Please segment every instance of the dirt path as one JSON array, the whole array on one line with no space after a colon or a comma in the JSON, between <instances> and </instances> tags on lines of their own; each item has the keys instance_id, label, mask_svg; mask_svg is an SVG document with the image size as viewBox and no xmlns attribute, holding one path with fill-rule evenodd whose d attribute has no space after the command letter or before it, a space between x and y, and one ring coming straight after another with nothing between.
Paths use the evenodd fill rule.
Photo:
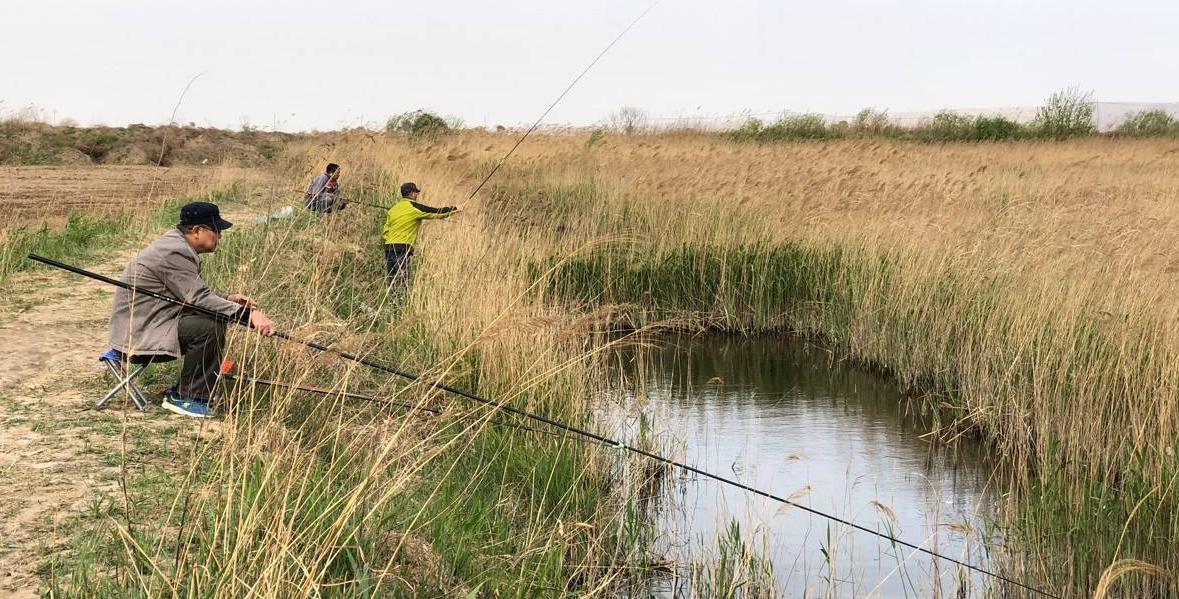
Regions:
<instances>
[{"instance_id":1,"label":"dirt path","mask_svg":"<svg viewBox=\"0 0 1179 599\"><path fill-rule=\"evenodd\" d=\"M72 519L104 498L120 496L121 465L127 454L143 455L161 443L161 436L143 433L166 432L170 446L185 442L176 432L182 422L159 408L142 414L121 397L112 401L109 408L98 412L88 408L111 383L96 358L105 348L112 288L101 283L60 271L39 270L15 275L6 284L5 302L0 303L0 434L0 597L34 598L46 574L37 571L47 557L68 554ZM85 265L107 276L116 276L139 248L137 241L121 251L108 254L99 263ZM243 226L253 214L236 206L232 214Z\"/></svg>"},{"instance_id":2,"label":"dirt path","mask_svg":"<svg viewBox=\"0 0 1179 599\"><path fill-rule=\"evenodd\" d=\"M100 435L102 429L122 428L124 410L117 408L101 412L88 411L95 390L100 389L102 372L96 359L104 343L111 291L100 283L56 271L19 274L11 280L9 301L0 306L0 360L6 366L0 370L0 487L0 510L3 516L0 538L0 596L35 597L39 581L35 569L45 553L65 539L58 532L72 514L79 512L93 497L116 492L119 469L103 457L118 450L118 436ZM121 267L107 264L95 269L107 275L117 275ZM111 260L130 258L130 251ZM135 412L129 418L144 418Z\"/></svg>"}]
</instances>

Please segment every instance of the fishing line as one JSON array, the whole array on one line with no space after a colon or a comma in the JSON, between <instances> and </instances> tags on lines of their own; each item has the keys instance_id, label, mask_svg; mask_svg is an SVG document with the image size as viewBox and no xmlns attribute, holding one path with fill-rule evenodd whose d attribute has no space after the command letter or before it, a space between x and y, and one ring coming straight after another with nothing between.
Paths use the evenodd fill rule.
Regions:
<instances>
[{"instance_id":1,"label":"fishing line","mask_svg":"<svg viewBox=\"0 0 1179 599\"><path fill-rule=\"evenodd\" d=\"M424 382L430 386L493 408L554 427L561 430L692 473L795 508L925 554L934 558L943 560L1049 598L1058 599L1062 597L1002 575L852 522L843 518L748 485L648 451L548 417L515 408L436 381L424 381L422 376L379 362L314 342L294 337L277 330L273 336L323 352L331 353L348 360L416 382ZM29 254L29 259L150 297L227 322L250 326L245 315L229 316L165 295L34 254Z\"/></svg>"},{"instance_id":2,"label":"fishing line","mask_svg":"<svg viewBox=\"0 0 1179 599\"><path fill-rule=\"evenodd\" d=\"M548 115L592 68L633 28L658 4L658 0L654 1L624 29L586 66L535 121L523 134L471 192L466 197L467 201L471 200L490 180L522 144L541 124ZM356 200L346 200L374 208L388 209L389 208Z\"/></svg>"},{"instance_id":3,"label":"fishing line","mask_svg":"<svg viewBox=\"0 0 1179 599\"><path fill-rule=\"evenodd\" d=\"M654 8L658 1L653 2L605 47L581 72L537 119L533 124L516 142L511 148L466 198L469 202L495 174L530 134L536 130L543 120L572 89L605 55L615 45L644 17Z\"/></svg>"}]
</instances>

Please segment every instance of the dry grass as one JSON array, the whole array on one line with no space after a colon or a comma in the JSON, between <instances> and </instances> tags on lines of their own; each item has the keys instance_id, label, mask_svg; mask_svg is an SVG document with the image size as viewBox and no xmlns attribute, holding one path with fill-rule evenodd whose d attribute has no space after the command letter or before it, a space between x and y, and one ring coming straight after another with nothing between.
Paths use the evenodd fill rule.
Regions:
<instances>
[{"instance_id":1,"label":"dry grass","mask_svg":"<svg viewBox=\"0 0 1179 599\"><path fill-rule=\"evenodd\" d=\"M982 432L1028 488L1056 478L1062 507L1041 509L1031 497L1011 508L1030 532L1074 544L1085 527L1084 547L1029 546L1024 557L1007 559L1019 578L1082 592L1093 589L1106 562L1127 557L1174 560L1158 542L1179 532L1173 479L1179 398L1176 296L1179 141L1092 140L1057 144L910 145L873 141L744 146L701 134L626 137L544 136L531 140L466 214L425 224L412 291L395 319L385 296L377 231L382 213L358 206L314 223L305 218L249 233L217 254L207 270L224 287L255 294L287 330L474 388L517 407L587 421L602 388L591 356L602 347L601 325L670 323L745 331L786 328L820 336L860 359L893 372L905 385L935 393L962 427ZM119 586L167 594L193 588L233 595L365 595L364 588L418 590L422 574L396 570L409 562L429 564L429 589L460 593L481 583L524 595L537 580L578 580L579 587L544 591L553 596L610 594L622 580L622 523L607 484L614 457L540 437L517 440L492 434L482 421L459 435L469 420L420 422L397 416L242 389L223 436L198 456L166 512L206 514L194 527L144 540L128 525L120 537L136 574L124 573ZM323 152L345 167L344 189L371 186L370 195L388 201L397 182L414 179L433 205L459 202L514 139L469 133L416 144L361 135L292 147L290 176L301 179L322 167ZM239 337L234 351L260 376L378 390L405 401L441 401L437 394L396 384L334 360ZM422 551L401 560L386 546L392 529L411 551L426 537L443 563ZM554 282L575 278L585 260L601 260L603 268L562 293ZM470 536L453 528L466 509L483 515ZM683 267L636 284L632 276L676 261ZM797 273L797 284L779 296L764 292ZM1109 502L1128 508L1099 513Z\"/></svg>"},{"instance_id":2,"label":"dry grass","mask_svg":"<svg viewBox=\"0 0 1179 599\"><path fill-rule=\"evenodd\" d=\"M437 326L491 322L531 284L531 280L506 278L501 264L523 254L538 258L614 237L635 240L656 254L691 244L733 248L764 241L801 243L809 247L842 247L894 259L890 281L870 271L861 285L882 292L858 298L849 339L840 339L854 354L887 367L911 384L930 377L958 392L972 418L994 422L1014 450L1063 440L1068 461L1091 463L1125 445L1173 456L1177 430L1179 336L1175 332L1179 291L1179 141L1098 140L1057 143L972 144L937 146L870 141L820 144L739 145L704 136L613 137L587 151L581 136L534 137L520 151L505 184L511 194L531 185L538 194L517 201L506 225L499 221L505 205L482 200L462 219L503 225L504 233L518 229L510 220L546 219L544 190L587 181L596 191L586 217L554 239L548 230L504 244L497 231L448 223L429 226L427 277L442 282L468 281L471 286L431 286L428 300L447 310L464 309L463 318L444 318ZM481 160L496 158L511 139L471 134L413 148L359 144L340 160L424 181L428 199L439 203L461 197L476 179ZM949 273L957 276L953 297L937 299L928 286ZM603 232L592 220L617 216L622 209L631 211L617 229ZM970 303L984 293L995 303L981 321ZM1094 416L1104 413L1118 426L1116 436ZM800 322L797 327L823 333L823 322ZM1102 335L1100 348L1084 346L1095 330ZM470 288L481 289L479 302L469 300ZM1077 363L1103 368L1078 372ZM1084 352L1101 353L1096 363ZM912 323L921 330L897 330Z\"/></svg>"},{"instance_id":3,"label":"dry grass","mask_svg":"<svg viewBox=\"0 0 1179 599\"><path fill-rule=\"evenodd\" d=\"M552 258L595 255L603 267L575 285L587 307L614 303L623 323L671 317L703 326L742 330L787 328L821 336L858 359L893 373L905 386L932 394L954 421L950 431L978 430L1011 467L1012 483L1033 496L1012 509L1034 540L1054 546L1033 548L1026 566L1058 585L1063 575L1084 589L1094 584L1105 562L1129 554L1163 562L1175 558L1156 540L1178 534L1175 454L1179 440L1179 277L1179 141L1094 139L1069 142L926 145L869 141L765 145L737 144L707 135L670 134L597 139L576 135L533 137L464 219L474 225L430 224L416 297L428 331L447 331L449 339L476 339L480 350L496 357L484 372L517 372L548 350L522 333L481 340L478 333L508 314L563 320L570 300L527 292ZM407 147L387 140L340 142L335 155L359 173L385 172L420 183L437 205L460 198L514 139L473 132ZM798 302L760 292L797 271L819 300ZM634 284L635 268L657 271L666 260L682 260L682 269ZM765 248L790 247L798 263L776 264ZM706 272L718 264L734 268Z\"/></svg>"}]
</instances>

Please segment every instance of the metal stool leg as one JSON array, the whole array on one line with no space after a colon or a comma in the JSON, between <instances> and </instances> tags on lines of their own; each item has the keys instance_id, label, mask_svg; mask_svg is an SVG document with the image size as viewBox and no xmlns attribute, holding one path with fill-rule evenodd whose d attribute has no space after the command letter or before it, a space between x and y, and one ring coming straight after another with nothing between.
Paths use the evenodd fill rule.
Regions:
<instances>
[{"instance_id":1,"label":"metal stool leg","mask_svg":"<svg viewBox=\"0 0 1179 599\"><path fill-rule=\"evenodd\" d=\"M101 361L107 366L109 372L118 379L122 379L127 375L121 364L113 361L105 359Z\"/></svg>"},{"instance_id":2,"label":"metal stool leg","mask_svg":"<svg viewBox=\"0 0 1179 599\"><path fill-rule=\"evenodd\" d=\"M131 382L127 386L129 392L133 401L140 411L145 411L150 402L146 393L135 383ZM121 380L127 376L126 372L121 362L110 360L101 360L107 367L108 371L114 376L116 380Z\"/></svg>"},{"instance_id":3,"label":"metal stool leg","mask_svg":"<svg viewBox=\"0 0 1179 599\"><path fill-rule=\"evenodd\" d=\"M135 404L140 411L146 411L152 403L152 399L135 381L128 383L127 388ZM126 376L126 371L122 362L105 361L109 369L117 380ZM149 365L142 365L145 368Z\"/></svg>"},{"instance_id":4,"label":"metal stool leg","mask_svg":"<svg viewBox=\"0 0 1179 599\"><path fill-rule=\"evenodd\" d=\"M118 377L120 379L118 384L113 388L101 399L95 405L95 409L99 409L103 408L105 404L126 386L132 385L133 380L143 373L148 365L141 365L127 375ZM147 407L138 396L134 393L129 391L133 401L139 410L143 410ZM116 367L113 367L108 361L108 368L115 372Z\"/></svg>"},{"instance_id":5,"label":"metal stool leg","mask_svg":"<svg viewBox=\"0 0 1179 599\"><path fill-rule=\"evenodd\" d=\"M145 412L149 404L149 399L146 393L139 386L132 382L129 386L133 400L136 404L138 409Z\"/></svg>"}]
</instances>

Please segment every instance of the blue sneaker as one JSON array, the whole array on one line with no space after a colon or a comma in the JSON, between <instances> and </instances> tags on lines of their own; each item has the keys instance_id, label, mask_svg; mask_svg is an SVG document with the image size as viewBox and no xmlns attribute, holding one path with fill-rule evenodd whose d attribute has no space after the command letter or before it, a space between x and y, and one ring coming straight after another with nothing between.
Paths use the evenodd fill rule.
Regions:
<instances>
[{"instance_id":1,"label":"blue sneaker","mask_svg":"<svg viewBox=\"0 0 1179 599\"><path fill-rule=\"evenodd\" d=\"M181 395L171 388L166 390L161 406L165 409L180 415L199 418L211 418L215 417L215 413L206 400Z\"/></svg>"}]
</instances>

